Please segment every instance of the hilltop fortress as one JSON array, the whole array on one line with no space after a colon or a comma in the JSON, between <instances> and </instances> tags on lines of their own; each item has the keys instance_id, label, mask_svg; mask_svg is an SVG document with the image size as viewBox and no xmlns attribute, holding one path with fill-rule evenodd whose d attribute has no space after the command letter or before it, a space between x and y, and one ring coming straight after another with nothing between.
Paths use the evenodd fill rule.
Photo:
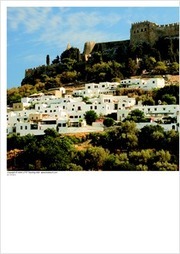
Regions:
<instances>
[{"instance_id":1,"label":"hilltop fortress","mask_svg":"<svg viewBox=\"0 0 180 254\"><path fill-rule=\"evenodd\" d=\"M85 42L84 47L83 53L81 54L83 58L86 62L93 52L102 52L110 50L114 51L114 50L118 49L120 52L132 45L135 46L145 42L153 46L160 38L164 38L179 39L179 23L168 24L164 25L159 25L155 23L147 21L142 22L134 23L131 25L130 34L130 39L119 41L101 42L97 43L93 41L87 42ZM25 77L26 77L32 74L36 71L37 68L26 69L25 72ZM68 43L66 50L68 50L72 47Z\"/></svg>"},{"instance_id":2,"label":"hilltop fortress","mask_svg":"<svg viewBox=\"0 0 180 254\"><path fill-rule=\"evenodd\" d=\"M124 45L136 45L145 42L151 44L149 45L153 45L158 39L162 37L175 38L179 37L179 23L168 24L164 25L159 25L155 23L147 21L143 21L145 22L141 22L135 23L131 25L130 34L130 40L111 42L96 43L94 42L86 42L84 46L84 50L83 53L85 57L86 61L87 60L89 55L93 52L98 51L102 51L106 49L110 49L116 47Z\"/></svg>"}]
</instances>

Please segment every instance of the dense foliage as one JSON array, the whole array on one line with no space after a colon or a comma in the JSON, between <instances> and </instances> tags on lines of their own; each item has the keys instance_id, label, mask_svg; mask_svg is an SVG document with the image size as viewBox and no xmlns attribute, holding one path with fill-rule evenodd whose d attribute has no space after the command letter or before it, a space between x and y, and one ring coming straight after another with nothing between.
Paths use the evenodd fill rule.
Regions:
<instances>
[{"instance_id":1,"label":"dense foliage","mask_svg":"<svg viewBox=\"0 0 180 254\"><path fill-rule=\"evenodd\" d=\"M179 74L179 39L161 38L153 46L147 43L140 43L137 45L119 45L111 49L95 48L87 61L85 61L84 55L80 53L80 49L72 47L67 49L50 62L50 55L46 55L46 64L27 71L24 79L22 80L21 85L36 85L40 83L47 84L50 78L51 80L51 87L68 84L72 82L89 82L93 81L97 82L102 81L110 81L115 78L120 78L120 79L129 77L133 75L140 75L144 69L145 70L150 73L157 74ZM58 75L58 81L56 78Z\"/></svg>"},{"instance_id":2,"label":"dense foliage","mask_svg":"<svg viewBox=\"0 0 180 254\"><path fill-rule=\"evenodd\" d=\"M75 86L79 84L91 82L116 81L136 75L141 75L145 69L150 76L159 75L163 75L170 74L174 75L179 74L179 47L178 40L166 39L161 38L153 47L146 43L140 44L135 46L129 45L120 45L110 50L99 48L92 52L91 57L90 56L86 62L84 56L80 52L78 48L71 47L63 52L51 61L49 55L46 55L45 64L35 68L27 70L24 78L21 83L21 87L13 88L8 90L7 104L11 106L13 102L19 102L22 96L28 96L39 91L46 92L48 89L72 84ZM169 104L176 101L174 97L168 98L166 96L162 99ZM153 100L146 98L146 102L153 105L154 101L158 99L153 97ZM177 97L177 93L171 95Z\"/></svg>"},{"instance_id":3,"label":"dense foliage","mask_svg":"<svg viewBox=\"0 0 180 254\"><path fill-rule=\"evenodd\" d=\"M178 170L179 157L178 153L179 135L175 130L166 131L160 126L146 126L140 130L137 129L135 122L128 121L120 123L120 126L109 127L107 130L101 133L92 133L80 138L73 136L65 136L58 134L55 130L49 129L46 132L44 136L35 136L29 135L22 137L14 134L7 137L7 147L9 152L16 148L15 153L13 158L8 160L8 170L24 170L28 171L33 170L64 171L98 170L113 171L135 170L139 171L150 170L158 171L165 170ZM82 147L85 142L86 146ZM16 152L16 150L21 152Z\"/></svg>"}]
</instances>

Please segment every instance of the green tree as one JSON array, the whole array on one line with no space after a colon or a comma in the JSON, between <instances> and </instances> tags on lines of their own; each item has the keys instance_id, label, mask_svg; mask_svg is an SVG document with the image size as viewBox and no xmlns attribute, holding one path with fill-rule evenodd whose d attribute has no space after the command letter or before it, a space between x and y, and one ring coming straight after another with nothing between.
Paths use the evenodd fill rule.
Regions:
<instances>
[{"instance_id":1,"label":"green tree","mask_svg":"<svg viewBox=\"0 0 180 254\"><path fill-rule=\"evenodd\" d=\"M168 150L173 156L176 162L178 162L179 156L179 132L174 130L171 130L165 133L165 142L164 149Z\"/></svg>"},{"instance_id":2,"label":"green tree","mask_svg":"<svg viewBox=\"0 0 180 254\"><path fill-rule=\"evenodd\" d=\"M131 58L129 58L127 63L127 67L126 67L128 71L128 73L127 71L128 76L132 76L136 75L138 67L136 61Z\"/></svg>"},{"instance_id":3,"label":"green tree","mask_svg":"<svg viewBox=\"0 0 180 254\"><path fill-rule=\"evenodd\" d=\"M138 170L150 170L155 154L153 149L146 149L142 150L136 151L131 151L129 154L129 162L134 165L135 165L137 171Z\"/></svg>"},{"instance_id":4,"label":"green tree","mask_svg":"<svg viewBox=\"0 0 180 254\"><path fill-rule=\"evenodd\" d=\"M112 149L112 151L118 151L116 150L125 151L129 152L133 149L137 148L138 144L138 130L136 127L136 123L131 121L127 121L125 122L121 122L119 127L112 131L108 132L108 145L110 145L110 149Z\"/></svg>"},{"instance_id":5,"label":"green tree","mask_svg":"<svg viewBox=\"0 0 180 254\"><path fill-rule=\"evenodd\" d=\"M154 95L153 96L156 102L157 105L159 100L163 101L162 100L163 95L167 94L175 97L176 98L176 102L178 105L179 101L179 84L172 84L174 85L169 85L165 86L162 88L158 89L155 91L153 91Z\"/></svg>"},{"instance_id":6,"label":"green tree","mask_svg":"<svg viewBox=\"0 0 180 254\"><path fill-rule=\"evenodd\" d=\"M81 171L84 169L79 165L77 165L73 163L69 163L67 169L70 171Z\"/></svg>"},{"instance_id":7,"label":"green tree","mask_svg":"<svg viewBox=\"0 0 180 254\"><path fill-rule=\"evenodd\" d=\"M166 64L164 62L160 61L159 60L156 64L155 68L154 69L157 74L166 74L167 68Z\"/></svg>"},{"instance_id":8,"label":"green tree","mask_svg":"<svg viewBox=\"0 0 180 254\"><path fill-rule=\"evenodd\" d=\"M117 118L117 113L109 113L111 114L107 114L105 117L114 119L116 122Z\"/></svg>"},{"instance_id":9,"label":"green tree","mask_svg":"<svg viewBox=\"0 0 180 254\"><path fill-rule=\"evenodd\" d=\"M178 170L178 166L176 164L167 162L168 161L163 162L160 161L156 162L153 164L152 170L157 171L176 171Z\"/></svg>"},{"instance_id":10,"label":"green tree","mask_svg":"<svg viewBox=\"0 0 180 254\"><path fill-rule=\"evenodd\" d=\"M177 62L173 62L169 67L169 72L174 75L177 74L179 74L179 64Z\"/></svg>"},{"instance_id":11,"label":"green tree","mask_svg":"<svg viewBox=\"0 0 180 254\"><path fill-rule=\"evenodd\" d=\"M107 157L109 153L101 147L90 147L85 151L84 158L84 170L102 170L103 165L105 160Z\"/></svg>"},{"instance_id":12,"label":"green tree","mask_svg":"<svg viewBox=\"0 0 180 254\"><path fill-rule=\"evenodd\" d=\"M46 57L46 65L48 65L49 67L50 61L50 56L48 54Z\"/></svg>"},{"instance_id":13,"label":"green tree","mask_svg":"<svg viewBox=\"0 0 180 254\"><path fill-rule=\"evenodd\" d=\"M93 52L91 55L91 56L88 61L91 65L98 64L96 63L101 63L102 61L102 53L98 52Z\"/></svg>"},{"instance_id":14,"label":"green tree","mask_svg":"<svg viewBox=\"0 0 180 254\"><path fill-rule=\"evenodd\" d=\"M176 104L176 97L170 94L164 94L162 97L162 101L168 104L168 105L172 104Z\"/></svg>"},{"instance_id":15,"label":"green tree","mask_svg":"<svg viewBox=\"0 0 180 254\"><path fill-rule=\"evenodd\" d=\"M115 122L113 118L107 118L107 117L103 120L103 124L107 127L111 127L110 126L114 125Z\"/></svg>"},{"instance_id":16,"label":"green tree","mask_svg":"<svg viewBox=\"0 0 180 254\"><path fill-rule=\"evenodd\" d=\"M56 130L52 128L47 128L49 129L44 130L44 132L46 136L50 136L55 138L55 137L59 136L59 134Z\"/></svg>"},{"instance_id":17,"label":"green tree","mask_svg":"<svg viewBox=\"0 0 180 254\"><path fill-rule=\"evenodd\" d=\"M61 62L64 62L64 59L69 58L76 61L76 62L80 61L80 52L78 48L71 47L71 48L66 50L63 52L62 53L60 57L61 58Z\"/></svg>"},{"instance_id":18,"label":"green tree","mask_svg":"<svg viewBox=\"0 0 180 254\"><path fill-rule=\"evenodd\" d=\"M94 123L98 117L95 111L91 110L89 112L88 110L85 114L85 119L88 125L92 125L93 121Z\"/></svg>"},{"instance_id":19,"label":"green tree","mask_svg":"<svg viewBox=\"0 0 180 254\"><path fill-rule=\"evenodd\" d=\"M155 105L155 100L151 97L147 97L143 99L142 104L145 105Z\"/></svg>"},{"instance_id":20,"label":"green tree","mask_svg":"<svg viewBox=\"0 0 180 254\"><path fill-rule=\"evenodd\" d=\"M144 112L138 109L134 109L136 110L132 110L128 115L125 120L125 121L129 120L128 121L140 122L144 121L145 117Z\"/></svg>"},{"instance_id":21,"label":"green tree","mask_svg":"<svg viewBox=\"0 0 180 254\"><path fill-rule=\"evenodd\" d=\"M56 64L60 63L60 58L57 54L57 56L52 62L52 64Z\"/></svg>"},{"instance_id":22,"label":"green tree","mask_svg":"<svg viewBox=\"0 0 180 254\"><path fill-rule=\"evenodd\" d=\"M112 154L109 154L105 160L103 167L103 170L106 171L117 171L132 170L133 165L129 163L129 161L127 153L114 154L110 153Z\"/></svg>"},{"instance_id":23,"label":"green tree","mask_svg":"<svg viewBox=\"0 0 180 254\"><path fill-rule=\"evenodd\" d=\"M139 147L143 149L153 148L158 149L162 148L164 144L165 140L164 139L164 128L159 125L154 125L156 126L151 125L147 125L143 127L139 133L139 137L138 135L139 141Z\"/></svg>"},{"instance_id":24,"label":"green tree","mask_svg":"<svg viewBox=\"0 0 180 254\"><path fill-rule=\"evenodd\" d=\"M75 82L78 76L77 72L75 71L65 71L67 72L64 72L61 74L61 78L60 79L63 84L68 83Z\"/></svg>"},{"instance_id":25,"label":"green tree","mask_svg":"<svg viewBox=\"0 0 180 254\"><path fill-rule=\"evenodd\" d=\"M148 71L150 71L154 69L156 63L156 59L153 57L148 57L146 60L146 67Z\"/></svg>"}]
</instances>

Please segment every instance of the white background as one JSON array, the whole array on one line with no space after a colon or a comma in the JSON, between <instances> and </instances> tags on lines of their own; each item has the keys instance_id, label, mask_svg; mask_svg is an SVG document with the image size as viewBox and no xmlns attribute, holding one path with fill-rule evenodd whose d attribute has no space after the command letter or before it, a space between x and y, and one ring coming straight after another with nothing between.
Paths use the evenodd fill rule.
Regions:
<instances>
[{"instance_id":1,"label":"white background","mask_svg":"<svg viewBox=\"0 0 180 254\"><path fill-rule=\"evenodd\" d=\"M3 1L1 5L1 107L1 253L115 253L179 253L179 172L73 172L45 173L30 173L10 174L6 172L6 67L6 7L19 5L38 6L39 2L10 1ZM81 6L86 5L82 2L60 2L44 1L40 6L57 5L74 6L78 4ZM163 6L178 6L179 1L163 2ZM125 6L142 6L142 2L131 1ZM93 6L102 6L103 2L87 2ZM120 6L123 4L109 1L110 6ZM161 2L156 1L152 6L161 6ZM152 5L146 1L146 5Z\"/></svg>"}]
</instances>

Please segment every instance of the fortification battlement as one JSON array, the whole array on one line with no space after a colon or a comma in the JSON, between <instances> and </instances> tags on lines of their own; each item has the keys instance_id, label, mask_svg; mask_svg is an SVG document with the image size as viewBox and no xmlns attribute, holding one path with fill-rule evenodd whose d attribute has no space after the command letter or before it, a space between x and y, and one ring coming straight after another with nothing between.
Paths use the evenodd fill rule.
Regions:
<instances>
[{"instance_id":1,"label":"fortification battlement","mask_svg":"<svg viewBox=\"0 0 180 254\"><path fill-rule=\"evenodd\" d=\"M179 22L173 23L168 24L160 25L159 24L148 21L145 21L141 22L136 22L131 25L131 28L137 27L135 28L139 27L137 26L149 25L156 27L160 27L164 28L171 27L179 27Z\"/></svg>"},{"instance_id":2,"label":"fortification battlement","mask_svg":"<svg viewBox=\"0 0 180 254\"><path fill-rule=\"evenodd\" d=\"M158 27L162 28L173 27L171 28L175 27L179 27L179 23L177 22L178 23L174 23L162 25L157 25Z\"/></svg>"},{"instance_id":3,"label":"fortification battlement","mask_svg":"<svg viewBox=\"0 0 180 254\"><path fill-rule=\"evenodd\" d=\"M145 25L150 25L159 26L157 24L149 21L141 21L143 22L138 22L132 23L131 28L136 27L140 25L140 26Z\"/></svg>"}]
</instances>

